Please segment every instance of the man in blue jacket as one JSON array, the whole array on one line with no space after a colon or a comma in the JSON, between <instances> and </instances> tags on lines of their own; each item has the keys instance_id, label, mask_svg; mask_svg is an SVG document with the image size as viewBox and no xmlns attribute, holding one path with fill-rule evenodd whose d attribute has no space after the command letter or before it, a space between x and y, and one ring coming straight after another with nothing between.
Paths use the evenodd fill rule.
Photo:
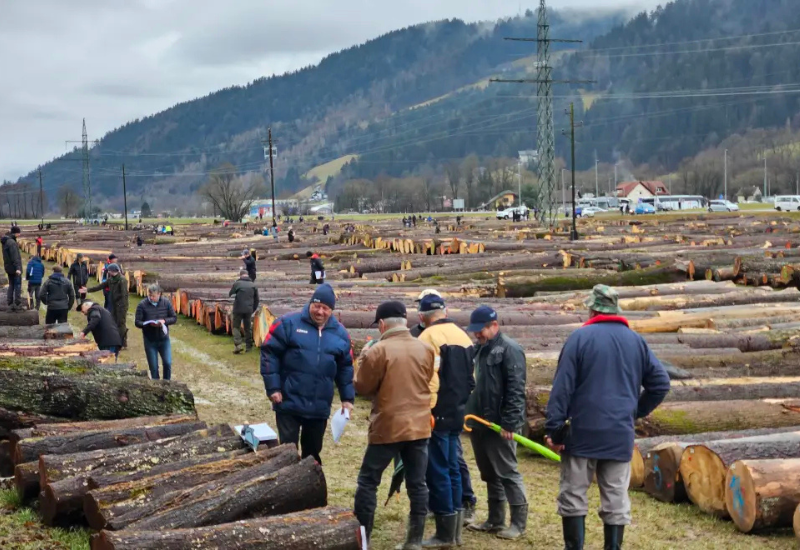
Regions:
<instances>
[{"instance_id":1,"label":"man in blue jacket","mask_svg":"<svg viewBox=\"0 0 800 550\"><path fill-rule=\"evenodd\" d=\"M631 520L628 487L631 473L630 462L633 452L635 419L647 416L663 401L670 388L669 375L653 354L643 338L629 328L627 320L621 316L616 291L604 285L597 285L585 303L590 311L590 320L570 336L562 349L547 408L546 428L548 445L557 452L562 452L560 492L558 498L558 512L561 516L566 550L579 550L583 548L585 519L588 509L587 491L595 474L600 491L601 503L599 514L604 523L605 550L621 549L624 528Z\"/></svg>"},{"instance_id":2,"label":"man in blue jacket","mask_svg":"<svg viewBox=\"0 0 800 550\"><path fill-rule=\"evenodd\" d=\"M39 256L33 256L26 266L26 280L28 281L29 309L35 308L38 312L41 304L40 297L40 290L45 270L44 266Z\"/></svg>"},{"instance_id":3,"label":"man in blue jacket","mask_svg":"<svg viewBox=\"0 0 800 550\"><path fill-rule=\"evenodd\" d=\"M302 457L312 456L321 464L320 454L332 403L335 383L342 403L342 409L352 410L355 393L353 385L353 364L349 334L332 314L335 306L335 294L329 284L322 284L315 291L309 303L302 311L285 315L273 323L261 347L261 371L266 391L275 411L280 442L300 444Z\"/></svg>"}]
</instances>

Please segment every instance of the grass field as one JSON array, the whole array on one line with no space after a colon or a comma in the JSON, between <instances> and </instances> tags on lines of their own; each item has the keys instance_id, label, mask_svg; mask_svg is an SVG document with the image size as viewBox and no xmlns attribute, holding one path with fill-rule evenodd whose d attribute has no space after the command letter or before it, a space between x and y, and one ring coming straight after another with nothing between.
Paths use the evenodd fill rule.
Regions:
<instances>
[{"instance_id":1,"label":"grass field","mask_svg":"<svg viewBox=\"0 0 800 550\"><path fill-rule=\"evenodd\" d=\"M229 337L211 335L192 321L181 318L171 332L173 355L173 378L187 383L194 393L200 418L210 423L274 422L274 416L267 401L259 371L259 353L233 355L233 344ZM737 532L731 522L717 520L701 513L692 505L670 505L658 502L639 491L631 494L633 503L633 523L625 534L625 548L653 550L793 549L798 547L790 529L764 536L746 536ZM533 548L562 548L560 519L555 513L559 474L557 466L519 450L520 469L525 479L530 503L528 530L523 539L515 542L501 542L492 536L465 532L465 548L472 550L519 550ZM34 510L20 507L12 491L0 491L0 550L88 550L89 531L41 528ZM330 505L352 507L357 474L366 444L370 403L359 398L356 403L351 422L338 446L327 437L322 455ZM402 539L408 506L405 495L392 500L384 508L391 471L387 470L378 495L379 505L372 547L377 550L389 550ZM135 361L144 368L146 364L140 333L133 325L133 314L138 300L132 295L129 316L129 348L121 353L120 361ZM599 504L598 491L594 486L590 493L590 514L587 520L587 549L602 549L602 525L595 512ZM481 483L469 443L465 436L465 453L479 501L478 517L486 517L486 487ZM68 319L75 329L83 328L86 319L74 310ZM338 409L337 395L332 412Z\"/></svg>"}]
</instances>

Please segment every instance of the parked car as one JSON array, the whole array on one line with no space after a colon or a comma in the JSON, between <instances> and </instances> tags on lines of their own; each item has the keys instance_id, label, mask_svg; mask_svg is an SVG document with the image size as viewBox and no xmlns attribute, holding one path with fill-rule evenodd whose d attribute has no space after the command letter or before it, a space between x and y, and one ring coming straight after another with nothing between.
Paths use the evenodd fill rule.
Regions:
<instances>
[{"instance_id":1,"label":"parked car","mask_svg":"<svg viewBox=\"0 0 800 550\"><path fill-rule=\"evenodd\" d=\"M635 208L634 212L636 215L651 214L655 214L656 210L653 206L647 203L638 203Z\"/></svg>"},{"instance_id":2,"label":"parked car","mask_svg":"<svg viewBox=\"0 0 800 550\"><path fill-rule=\"evenodd\" d=\"M524 216L527 211L527 207L523 205L519 207L514 207L503 210L498 210L496 214L497 219L503 219L507 220L512 219L513 215L515 211Z\"/></svg>"},{"instance_id":3,"label":"parked car","mask_svg":"<svg viewBox=\"0 0 800 550\"><path fill-rule=\"evenodd\" d=\"M739 206L736 204L726 200L713 200L709 202L708 212L730 212L739 211Z\"/></svg>"},{"instance_id":4,"label":"parked car","mask_svg":"<svg viewBox=\"0 0 800 550\"><path fill-rule=\"evenodd\" d=\"M776 211L800 211L800 196L777 196L774 202Z\"/></svg>"},{"instance_id":5,"label":"parked car","mask_svg":"<svg viewBox=\"0 0 800 550\"><path fill-rule=\"evenodd\" d=\"M593 217L597 214L607 212L607 210L599 207L590 206L588 207L583 207L578 215L582 217Z\"/></svg>"}]
</instances>

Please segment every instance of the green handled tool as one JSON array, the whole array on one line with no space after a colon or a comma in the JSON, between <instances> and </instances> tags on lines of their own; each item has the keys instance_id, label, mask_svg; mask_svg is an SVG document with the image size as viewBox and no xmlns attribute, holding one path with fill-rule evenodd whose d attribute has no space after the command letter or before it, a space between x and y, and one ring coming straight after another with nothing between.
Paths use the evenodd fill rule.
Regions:
<instances>
[{"instance_id":1,"label":"green handled tool","mask_svg":"<svg viewBox=\"0 0 800 550\"><path fill-rule=\"evenodd\" d=\"M559 455L548 448L527 438L515 433L513 436L514 441L527 448L540 454L545 457L557 462L561 462L561 459ZM474 420L486 426L499 434L502 429L499 425L492 423L474 415L466 415L465 418L464 430L468 432L473 430L465 424L467 420Z\"/></svg>"}]
</instances>

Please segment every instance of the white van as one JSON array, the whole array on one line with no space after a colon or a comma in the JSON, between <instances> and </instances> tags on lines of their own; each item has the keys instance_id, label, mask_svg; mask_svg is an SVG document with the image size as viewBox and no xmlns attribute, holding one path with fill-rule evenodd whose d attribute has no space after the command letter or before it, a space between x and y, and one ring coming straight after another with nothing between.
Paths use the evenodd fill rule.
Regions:
<instances>
[{"instance_id":1,"label":"white van","mask_svg":"<svg viewBox=\"0 0 800 550\"><path fill-rule=\"evenodd\" d=\"M796 195L791 196L776 196L774 204L776 211L800 211L800 196Z\"/></svg>"}]
</instances>

